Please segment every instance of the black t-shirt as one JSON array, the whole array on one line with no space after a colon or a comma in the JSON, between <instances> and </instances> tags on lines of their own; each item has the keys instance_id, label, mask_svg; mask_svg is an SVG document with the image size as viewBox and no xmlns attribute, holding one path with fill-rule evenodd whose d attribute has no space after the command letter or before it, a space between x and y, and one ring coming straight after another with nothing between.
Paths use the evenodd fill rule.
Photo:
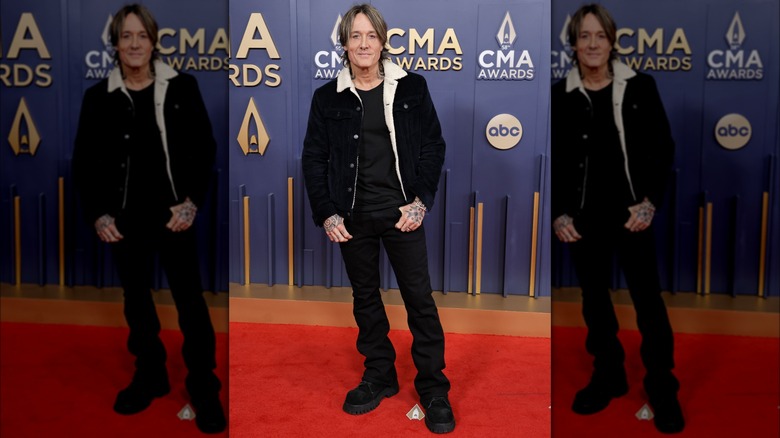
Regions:
<instances>
[{"instance_id":1,"label":"black t-shirt","mask_svg":"<svg viewBox=\"0 0 780 438\"><path fill-rule=\"evenodd\" d=\"M157 214L165 214L166 210L175 203L166 166L166 159L162 144L161 135L155 116L154 89L153 84L141 90L128 90L133 102L133 127L130 133L130 145L128 169L127 199L126 210L136 215Z\"/></svg>"},{"instance_id":2,"label":"black t-shirt","mask_svg":"<svg viewBox=\"0 0 780 438\"><path fill-rule=\"evenodd\" d=\"M589 132L589 138L587 154L587 169L584 200L584 211L597 211L623 209L635 203L631 194L630 188L626 174L624 156L621 146L618 132L614 119L612 93L613 86L611 84L599 90L586 90L591 101L593 113L592 128Z\"/></svg>"},{"instance_id":3,"label":"black t-shirt","mask_svg":"<svg viewBox=\"0 0 780 438\"><path fill-rule=\"evenodd\" d=\"M357 90L363 104L363 114L361 138L358 151L358 174L355 204L355 210L361 212L370 212L403 205L404 199L400 184L395 167L395 157L390 139L390 135L384 119L383 83L373 89L365 91Z\"/></svg>"}]
</instances>

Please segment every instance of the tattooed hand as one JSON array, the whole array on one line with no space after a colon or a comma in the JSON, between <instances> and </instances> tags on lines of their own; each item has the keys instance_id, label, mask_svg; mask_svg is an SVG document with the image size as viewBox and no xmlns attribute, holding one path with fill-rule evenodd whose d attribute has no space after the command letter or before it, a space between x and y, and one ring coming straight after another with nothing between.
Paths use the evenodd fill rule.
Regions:
<instances>
[{"instance_id":1,"label":"tattooed hand","mask_svg":"<svg viewBox=\"0 0 780 438\"><path fill-rule=\"evenodd\" d=\"M573 219L566 214L565 214L558 217L553 223L555 233L561 242L575 242L579 240L581 236L574 227Z\"/></svg>"},{"instance_id":2,"label":"tattooed hand","mask_svg":"<svg viewBox=\"0 0 780 438\"><path fill-rule=\"evenodd\" d=\"M106 214L96 220L95 225L96 231L101 241L109 243L117 242L123 238L123 236L116 227L114 217Z\"/></svg>"},{"instance_id":3,"label":"tattooed hand","mask_svg":"<svg viewBox=\"0 0 780 438\"><path fill-rule=\"evenodd\" d=\"M183 203L170 207L172 213L172 217L166 225L166 227L174 232L184 231L190 228L196 216L197 208L194 203L193 204L188 196Z\"/></svg>"},{"instance_id":4,"label":"tattooed hand","mask_svg":"<svg viewBox=\"0 0 780 438\"><path fill-rule=\"evenodd\" d=\"M627 229L633 232L642 231L649 227L654 216L655 208L653 204L645 197L641 203L628 208L631 214L630 217L624 226Z\"/></svg>"},{"instance_id":5,"label":"tattooed hand","mask_svg":"<svg viewBox=\"0 0 780 438\"><path fill-rule=\"evenodd\" d=\"M394 227L404 232L408 232L413 231L420 227L424 218L427 209L417 196L412 203L401 207L399 209L402 213L401 217Z\"/></svg>"},{"instance_id":6,"label":"tattooed hand","mask_svg":"<svg viewBox=\"0 0 780 438\"><path fill-rule=\"evenodd\" d=\"M344 220L339 214L334 214L334 215L326 219L322 226L331 242L346 242L353 237L349 234L344 225Z\"/></svg>"}]
</instances>

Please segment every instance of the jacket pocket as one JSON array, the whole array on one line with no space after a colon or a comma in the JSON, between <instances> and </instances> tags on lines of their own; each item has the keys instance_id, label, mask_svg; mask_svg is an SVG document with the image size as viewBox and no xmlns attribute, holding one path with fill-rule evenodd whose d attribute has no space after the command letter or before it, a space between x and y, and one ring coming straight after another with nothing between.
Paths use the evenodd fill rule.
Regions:
<instances>
[{"instance_id":1,"label":"jacket pocket","mask_svg":"<svg viewBox=\"0 0 780 438\"><path fill-rule=\"evenodd\" d=\"M338 144L343 144L347 141L350 135L349 130L353 117L353 115L351 111L344 109L330 109L325 112L324 117L329 141L331 145Z\"/></svg>"},{"instance_id":2,"label":"jacket pocket","mask_svg":"<svg viewBox=\"0 0 780 438\"><path fill-rule=\"evenodd\" d=\"M394 124L396 129L396 140L399 152L403 150L409 154L409 158L416 162L416 155L419 150L421 139L421 107L422 101L419 96L411 96L411 97L400 99L395 101L393 111Z\"/></svg>"}]
</instances>

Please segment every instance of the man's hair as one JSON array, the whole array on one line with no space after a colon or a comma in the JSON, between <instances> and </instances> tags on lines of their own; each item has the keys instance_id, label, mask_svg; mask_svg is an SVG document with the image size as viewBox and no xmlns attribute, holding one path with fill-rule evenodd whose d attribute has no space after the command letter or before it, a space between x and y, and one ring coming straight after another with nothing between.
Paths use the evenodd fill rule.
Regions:
<instances>
[{"instance_id":1,"label":"man's hair","mask_svg":"<svg viewBox=\"0 0 780 438\"><path fill-rule=\"evenodd\" d=\"M568 28L568 40L572 50L575 51L576 46L584 19L587 14L593 14L602 27L610 44L611 49L609 61L611 71L611 61L617 58L616 52L614 48L616 41L616 35L617 31L615 22L608 10L600 4L587 4L580 7L571 18ZM572 61L576 63L577 61L576 53L572 53Z\"/></svg>"},{"instance_id":2,"label":"man's hair","mask_svg":"<svg viewBox=\"0 0 780 438\"><path fill-rule=\"evenodd\" d=\"M126 19L129 14L135 14L141 22L152 44L152 54L151 61L158 59L157 45L158 39L158 25L148 8L139 4L131 4L124 6L114 14L110 27L110 38L112 46L116 49L118 45L121 35L123 26ZM114 59L115 63L119 64L119 55L118 50L114 50Z\"/></svg>"},{"instance_id":3,"label":"man's hair","mask_svg":"<svg viewBox=\"0 0 780 438\"><path fill-rule=\"evenodd\" d=\"M345 49L341 57L342 63L345 67L349 67L349 63L348 54L346 50L355 17L361 13L367 17L375 31L382 46L379 62L380 73L383 73L382 61L389 58L388 50L386 46L387 40L387 25L381 13L373 6L369 4L361 4L353 6L345 13L339 26L339 39L341 44Z\"/></svg>"}]
</instances>

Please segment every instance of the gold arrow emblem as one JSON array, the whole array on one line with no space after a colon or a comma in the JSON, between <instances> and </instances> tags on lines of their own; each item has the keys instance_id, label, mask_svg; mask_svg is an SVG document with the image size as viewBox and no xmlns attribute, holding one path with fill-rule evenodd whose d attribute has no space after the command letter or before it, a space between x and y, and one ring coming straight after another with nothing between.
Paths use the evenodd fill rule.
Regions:
<instances>
[{"instance_id":1,"label":"gold arrow emblem","mask_svg":"<svg viewBox=\"0 0 780 438\"><path fill-rule=\"evenodd\" d=\"M8 140L16 156L22 153L28 153L34 156L40 143L40 136L31 116L24 97L22 97L13 121L9 135Z\"/></svg>"},{"instance_id":2,"label":"gold arrow emblem","mask_svg":"<svg viewBox=\"0 0 780 438\"><path fill-rule=\"evenodd\" d=\"M246 110L237 139L240 146L245 155L252 153L257 153L264 155L270 140L259 113L253 99L251 96ZM251 127L253 121L256 128L256 134L252 134Z\"/></svg>"}]
</instances>

